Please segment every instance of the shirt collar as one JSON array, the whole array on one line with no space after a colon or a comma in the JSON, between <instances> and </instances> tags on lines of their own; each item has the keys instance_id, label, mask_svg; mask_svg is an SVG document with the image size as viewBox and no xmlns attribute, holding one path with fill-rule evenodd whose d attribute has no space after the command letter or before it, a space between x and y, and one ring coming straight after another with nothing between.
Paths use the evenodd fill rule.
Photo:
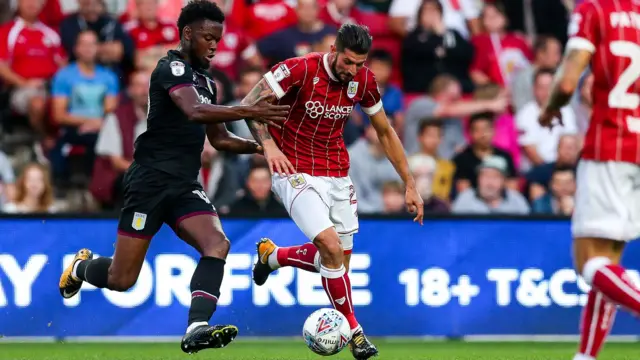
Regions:
<instances>
[{"instance_id":1,"label":"shirt collar","mask_svg":"<svg viewBox=\"0 0 640 360\"><path fill-rule=\"evenodd\" d=\"M335 81L339 81L335 76L332 71L331 67L329 63L329 54L327 53L326 52L323 56L323 62L324 68L331 80Z\"/></svg>"}]
</instances>

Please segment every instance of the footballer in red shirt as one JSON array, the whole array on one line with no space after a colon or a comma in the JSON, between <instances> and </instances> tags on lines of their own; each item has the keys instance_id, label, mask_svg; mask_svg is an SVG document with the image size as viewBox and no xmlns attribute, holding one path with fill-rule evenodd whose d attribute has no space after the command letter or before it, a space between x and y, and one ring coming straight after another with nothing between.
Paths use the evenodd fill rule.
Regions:
<instances>
[{"instance_id":1,"label":"footballer in red shirt","mask_svg":"<svg viewBox=\"0 0 640 360\"><path fill-rule=\"evenodd\" d=\"M560 108L568 103L585 69L590 65L594 77L593 90L593 109L582 155L578 165L576 201L572 222L576 270L591 287L583 313L580 346L574 360L592 360L596 358L613 323L617 306L624 307L640 317L640 291L625 274L625 269L619 265L625 243L640 237L640 2L636 0L587 0L578 7L573 15L569 30L571 37L567 44L567 51L557 77L551 97L540 118L541 125L552 127L559 121Z\"/></svg>"},{"instance_id":2,"label":"footballer in red shirt","mask_svg":"<svg viewBox=\"0 0 640 360\"><path fill-rule=\"evenodd\" d=\"M375 346L369 342L354 315L348 269L354 234L358 232L357 197L349 175L349 156L343 140L344 126L357 103L369 117L385 152L406 185L406 204L411 212L418 212L414 220L422 223L424 202L416 190L414 180L409 171L403 146L388 120L383 108L377 83L373 73L364 65L373 40L366 27L347 23L340 28L331 53L313 53L276 64L263 78L242 102L250 103L262 96L273 94L280 104L291 105L288 117L281 128L264 127L252 121L247 122L254 136L263 146L265 155L273 172L272 189L282 200L292 219L312 243L286 248L277 246L269 239L262 239L258 245L259 259L254 268L254 280L257 285L264 285L270 273L283 266L292 266L321 274L323 286L335 308L347 317L352 330L351 351L356 359L367 359L378 352Z\"/></svg>"}]
</instances>

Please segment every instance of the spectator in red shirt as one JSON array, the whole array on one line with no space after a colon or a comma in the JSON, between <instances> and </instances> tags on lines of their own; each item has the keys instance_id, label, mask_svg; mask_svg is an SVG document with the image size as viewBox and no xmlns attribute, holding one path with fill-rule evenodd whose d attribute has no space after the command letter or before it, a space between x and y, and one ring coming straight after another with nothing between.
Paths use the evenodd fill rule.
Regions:
<instances>
[{"instance_id":1,"label":"spectator in red shirt","mask_svg":"<svg viewBox=\"0 0 640 360\"><path fill-rule=\"evenodd\" d=\"M324 23L338 28L345 23L361 23L365 14L355 7L356 1L354 0L329 0L320 13L319 17Z\"/></svg>"},{"instance_id":2,"label":"spectator in red shirt","mask_svg":"<svg viewBox=\"0 0 640 360\"><path fill-rule=\"evenodd\" d=\"M297 20L295 10L283 0L259 0L254 4L249 6L241 16L234 13L234 17L236 25L242 27L246 32L249 37L257 41L265 36L287 27L296 23ZM236 0L234 2L241 2L245 0Z\"/></svg>"},{"instance_id":3,"label":"spectator in red shirt","mask_svg":"<svg viewBox=\"0 0 640 360\"><path fill-rule=\"evenodd\" d=\"M178 29L175 23L160 19L158 8L158 0L136 0L137 13L137 17L124 24L124 29L128 32L132 39L136 48L135 63L136 68L140 70L152 70L156 65L158 60L166 55L167 51L175 47L179 41L179 34Z\"/></svg>"},{"instance_id":4,"label":"spectator in red shirt","mask_svg":"<svg viewBox=\"0 0 640 360\"><path fill-rule=\"evenodd\" d=\"M211 63L211 66L221 72L225 73L229 79L236 81L238 78L239 70L245 66L257 67L262 66L262 60L252 39L247 36L245 31L236 26L234 22L225 20L223 36L217 47L216 54ZM211 0L215 3L222 9L230 8L225 4L225 0Z\"/></svg>"},{"instance_id":5,"label":"spectator in red shirt","mask_svg":"<svg viewBox=\"0 0 640 360\"><path fill-rule=\"evenodd\" d=\"M65 61L65 57L60 38L56 32L39 21L38 17L43 5L42 0L19 0L18 5L18 16L12 21L0 27L0 79L12 88L10 103L12 110L21 115L26 115L32 127L41 133L44 133L44 123L47 96L46 83L56 72Z\"/></svg>"},{"instance_id":6,"label":"spectator in red shirt","mask_svg":"<svg viewBox=\"0 0 640 360\"><path fill-rule=\"evenodd\" d=\"M484 85L492 82L507 87L517 72L529 66L533 56L532 51L523 37L507 31L507 19L502 8L494 4L487 4L483 10L482 19L485 33L474 37L472 41L475 48L475 54L471 68L471 77L476 85Z\"/></svg>"}]
</instances>

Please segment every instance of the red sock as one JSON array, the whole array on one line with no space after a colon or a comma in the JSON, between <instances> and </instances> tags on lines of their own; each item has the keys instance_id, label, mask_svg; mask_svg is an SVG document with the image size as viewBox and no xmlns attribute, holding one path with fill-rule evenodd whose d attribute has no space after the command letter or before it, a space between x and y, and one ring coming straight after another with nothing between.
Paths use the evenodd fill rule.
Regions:
<instances>
[{"instance_id":1,"label":"red sock","mask_svg":"<svg viewBox=\"0 0 640 360\"><path fill-rule=\"evenodd\" d=\"M579 353L575 359L587 359L591 358L596 359L613 324L616 312L616 306L607 300L603 294L597 291L591 290L588 295L588 300L583 310L580 329L581 335L580 340Z\"/></svg>"},{"instance_id":2,"label":"red sock","mask_svg":"<svg viewBox=\"0 0 640 360\"><path fill-rule=\"evenodd\" d=\"M316 266L316 254L319 252L313 243L307 243L299 246L287 247L281 247L277 249L276 257L277 261L280 266L289 266L298 268L313 272L319 272Z\"/></svg>"},{"instance_id":3,"label":"red sock","mask_svg":"<svg viewBox=\"0 0 640 360\"><path fill-rule=\"evenodd\" d=\"M625 274L625 269L619 265L609 264L598 269L593 277L592 284L597 290L603 294L612 302L622 306L640 316L640 292L633 283L629 280Z\"/></svg>"},{"instance_id":4,"label":"red sock","mask_svg":"<svg viewBox=\"0 0 640 360\"><path fill-rule=\"evenodd\" d=\"M350 280L343 265L340 269L331 269L321 266L320 273L322 277L322 284L334 308L343 314L347 319L350 325L351 330L358 328L359 324L355 317L352 301Z\"/></svg>"}]
</instances>

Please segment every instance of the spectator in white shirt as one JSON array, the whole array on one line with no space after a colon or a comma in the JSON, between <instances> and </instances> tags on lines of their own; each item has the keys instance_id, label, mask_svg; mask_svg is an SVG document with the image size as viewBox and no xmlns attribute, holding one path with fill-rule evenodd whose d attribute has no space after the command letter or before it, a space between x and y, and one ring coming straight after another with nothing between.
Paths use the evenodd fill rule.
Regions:
<instances>
[{"instance_id":1,"label":"spectator in white shirt","mask_svg":"<svg viewBox=\"0 0 640 360\"><path fill-rule=\"evenodd\" d=\"M557 150L560 137L565 134L577 134L577 128L575 115L572 109L568 106L562 107L561 112L563 126L556 126L550 130L539 125L538 118L542 107L549 98L554 75L554 70L548 69L538 69L534 76L534 100L525 105L516 115L516 125L520 134L518 141L523 151L524 156L521 163L521 171L528 171L531 167L555 161L557 157Z\"/></svg>"},{"instance_id":2,"label":"spectator in white shirt","mask_svg":"<svg viewBox=\"0 0 640 360\"><path fill-rule=\"evenodd\" d=\"M481 9L475 0L440 0L443 10L443 17L446 28L458 31L465 39L480 32L480 26L479 17ZM421 6L422 0L393 0L389 12L389 26L391 31L403 37L416 28L418 10Z\"/></svg>"}]
</instances>

